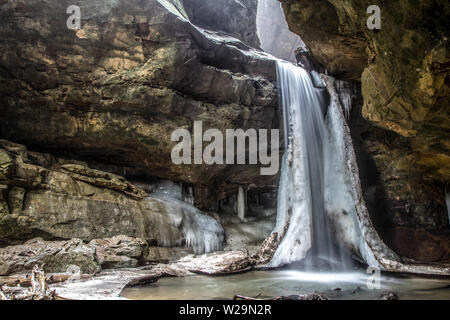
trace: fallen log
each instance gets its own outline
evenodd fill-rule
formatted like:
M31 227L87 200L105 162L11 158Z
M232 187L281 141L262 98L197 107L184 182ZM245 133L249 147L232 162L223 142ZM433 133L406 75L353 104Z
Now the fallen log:
M234 300L256 301L261 301L282 300L303 300L305 301L310 300L308 301L315 300L329 300L329 299L326 295L318 293L315 293L311 294L297 295L281 296L269 298L257 298L261 295L259 295L255 297L251 297L240 295L235 295L233 299Z
M21 276L0 276L0 286L14 287L18 286L25 287L31 287L32 285L31 277L28 275ZM46 275L47 283L50 284L65 282L74 276L70 274L55 274L51 275ZM93 275L78 275L77 279L85 280L91 278Z
M0 300L69 300L62 297L58 296L54 290L50 290L48 283L48 278L44 270L38 266L34 266L30 278L18 279L13 280L14 286L10 286L4 285L0 286ZM27 284L30 289L20 285L22 280L22 284ZM57 279L61 281L61 278Z

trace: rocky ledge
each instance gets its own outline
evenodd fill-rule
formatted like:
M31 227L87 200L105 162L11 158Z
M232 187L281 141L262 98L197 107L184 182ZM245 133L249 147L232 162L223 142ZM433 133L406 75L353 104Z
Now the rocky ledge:
M31 272L34 266L44 264L49 271L58 273L47 274L47 281L60 299L119 299L121 291L126 287L132 287L155 282L162 277L179 277L192 276L196 274L220 275L250 270L253 266L250 257L246 251L227 251L198 256L191 255L168 264L155 264L137 268L108 269L100 271L102 266L107 267L134 266L134 261L142 257L143 249L141 240L124 237L117 237L113 239L94 240L96 247L91 244L83 245L81 241L57 242L48 243L38 239L31 241L26 246L19 246L1 249L0 257L9 259L9 263L5 262L0 266L0 270ZM27 277L20 274L0 278L0 285L17 292L16 286L19 285L26 288L31 285ZM120 242L136 244L134 252L122 245L116 246L120 238ZM108 252L106 260L104 252Z
M184 245L188 232L193 234L203 226L202 234L211 233L212 239L216 237L219 244L223 241L223 230L219 223L199 210L183 202L171 201L154 196L121 177L110 173L91 169L86 163L55 157L49 154L28 151L24 146L0 139L0 246L19 244L38 236L46 240L56 240L77 238L87 242L92 240L124 235L143 239L149 243L163 246ZM205 252L202 243L191 242L191 246L198 246L199 250ZM150 184L139 184L149 190L153 189Z

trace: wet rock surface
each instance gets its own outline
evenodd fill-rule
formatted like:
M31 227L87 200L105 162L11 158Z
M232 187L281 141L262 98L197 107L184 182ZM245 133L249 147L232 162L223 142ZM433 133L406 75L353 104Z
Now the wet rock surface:
M228 34L240 40L244 43L254 48L260 47L260 42L256 33L256 19L258 0L228 0L214 1L192 0L183 0L183 4L190 19L193 23L203 28Z
M389 232L387 236L389 245L399 254L405 257L421 262L450 262L450 236L447 232L433 233L423 229L399 226Z
M180 259L186 256L194 254L192 248L182 248L178 247L174 248L160 247L149 247L149 253L146 259L148 263L152 264L157 263L166 263L175 261Z
M412 3L406 1L384 2L380 5L382 21L381 30L369 30L366 25L367 17L366 10L372 3L368 1L320 1L294 0L283 3L290 29L299 34L310 48L312 57L318 61L333 75L341 79L354 80L361 80L364 100L363 116L372 123L385 129L393 131L407 139L414 154L414 165L423 166L425 178L444 181L449 179L449 169L448 126L449 115L447 105L449 95L448 72L448 27L446 23L450 14L450 5L445 1L431 1L426 4ZM336 61L333 54L339 55L342 62L334 72L332 66ZM351 77L346 77L345 72L354 72ZM352 53L346 54L349 49Z
M358 13L357 9L353 8L356 4L341 3L340 1L332 1L322 0L318 1L300 0L294 0L292 1L283 1L283 6L288 24L291 31L299 35L306 44L310 50L311 57L320 67L319 71L325 73L325 69L331 75L338 77L345 80L356 80L360 78L362 72L367 65L367 57L365 53L365 48L367 44L362 29L358 29L355 23L359 23L360 21L355 22L351 20ZM364 10L361 14L365 14L365 7ZM358 4L358 8L363 6Z

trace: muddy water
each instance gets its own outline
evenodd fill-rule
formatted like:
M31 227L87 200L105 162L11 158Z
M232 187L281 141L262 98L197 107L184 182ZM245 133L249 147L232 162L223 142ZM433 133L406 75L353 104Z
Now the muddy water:
M426 278L414 276L385 274L381 275L379 288L368 289L377 283L373 277L361 272L349 273L310 273L284 270L282 271L256 271L234 275L220 276L195 276L183 278L162 278L156 283L141 287L125 289L120 296L131 299L150 300L163 300L168 299L172 300L231 299L237 294L248 296L268 297L294 295L317 292L325 293L330 299L343 300L352 299L359 300L378 299L381 294L386 291L393 291L397 293L400 299L417 299L450 300L450 278Z

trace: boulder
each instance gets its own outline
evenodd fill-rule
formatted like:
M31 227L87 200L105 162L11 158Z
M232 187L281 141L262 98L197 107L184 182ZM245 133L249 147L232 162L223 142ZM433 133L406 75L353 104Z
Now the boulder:
M22 245L0 248L0 275L8 275L16 273L25 273L31 271L35 265L44 266L46 272L52 273L61 273L70 272L73 270L78 270L84 274L94 274L100 271L101 267L97 259L95 248L85 244L80 239L74 239L66 241L45 241L39 238L37 238L26 242Z
M186 256L194 254L192 248L178 247L174 247L170 248L166 247L149 247L149 253L146 259L148 263L154 264L155 263L163 263L172 262L180 259Z
M174 266L183 268L191 272L199 274L215 275L239 272L250 269L252 265L249 254L246 250L241 250L239 251L225 251L212 253L199 256L190 256L182 258L173 264Z
M136 267L145 263L146 258L148 255L148 245L146 241L142 239L120 235L111 238L101 239L94 239L88 244L92 247L95 248L98 260L103 269L110 269L132 267Z

